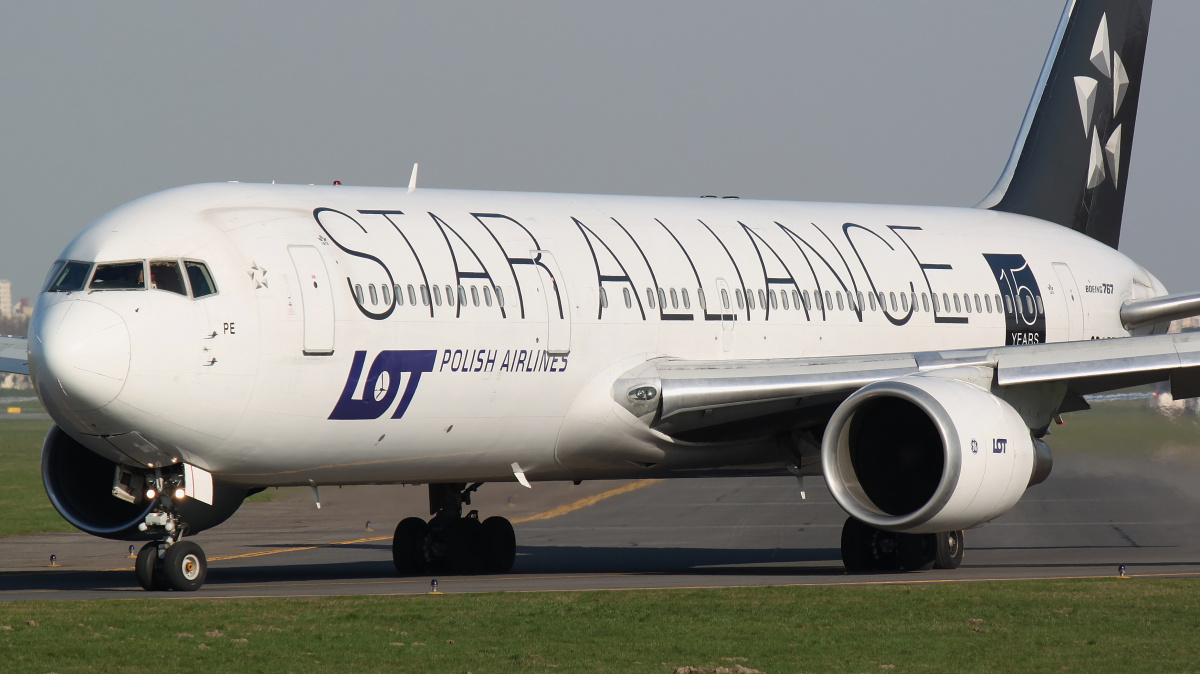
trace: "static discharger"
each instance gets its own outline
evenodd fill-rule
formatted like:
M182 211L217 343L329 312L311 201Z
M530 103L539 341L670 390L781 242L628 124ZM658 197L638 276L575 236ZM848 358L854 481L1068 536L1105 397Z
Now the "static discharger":
M415 190L417 185L418 169L419 163L414 163L408 186L407 193L411 193Z
M523 486L531 489L531 485L525 475L518 462L514 462L510 465L514 475L519 483Z

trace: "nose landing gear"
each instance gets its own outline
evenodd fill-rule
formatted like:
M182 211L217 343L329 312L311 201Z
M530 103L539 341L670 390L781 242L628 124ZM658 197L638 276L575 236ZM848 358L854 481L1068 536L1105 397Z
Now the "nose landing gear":
M182 540L186 527L179 519L172 496L181 483L175 476L164 476L158 470L152 482L153 497L156 501L156 506L146 517L139 530L163 537L145 544L138 553L135 564L135 575L141 588L150 591L196 591L204 584L207 573L207 558L201 547L194 542Z
M465 574L478 573L504 573L510 570L515 560L515 533L510 522L502 517L490 517L480 522L478 512L473 510L463 516L461 506L470 504L470 494L478 489L483 483L429 484L430 513L433 517L428 522L416 517L406 518L398 524L393 539L393 561L400 575L417 575L428 572Z

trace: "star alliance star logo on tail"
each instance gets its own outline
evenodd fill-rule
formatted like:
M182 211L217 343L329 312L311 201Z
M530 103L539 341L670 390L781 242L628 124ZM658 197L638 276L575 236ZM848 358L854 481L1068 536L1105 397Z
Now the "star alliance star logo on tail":
M1130 84L1129 78L1119 53L1110 47L1111 43L1106 13L1101 18L1088 60L1104 81L1086 75L1073 77L1080 108L1085 136L1091 140L1086 188L1092 189L1100 185L1106 177L1105 161L1114 186L1118 185L1121 160L1122 126L1118 123L1101 146L1101 135L1118 115ZM1096 107L1102 84L1112 89L1112 117L1106 120L1103 111Z

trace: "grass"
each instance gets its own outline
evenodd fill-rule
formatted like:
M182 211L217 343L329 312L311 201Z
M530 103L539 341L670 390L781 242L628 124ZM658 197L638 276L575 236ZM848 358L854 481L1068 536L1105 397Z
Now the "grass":
M1108 401L1094 404L1093 410L1066 415L1064 425L1051 425L1051 435L1046 438L1053 451L1080 452L1148 459L1168 456L1195 462L1200 461L1200 415L1185 413L1169 417L1150 408L1144 400Z
M1200 581L1176 579L1109 579L1078 581L1024 581L934 585L832 587L776 587L700 590L232 600L152 600L13 603L0 605L0 647L6 672L174 671L296 672L333 670L451 672L671 672L679 666L732 667L737 664L764 672L1027 672L1036 671L1151 672L1200 670Z
M43 488L40 471L41 445L52 423L48 420L30 419L7 419L0 416L0 514L0 536L53 531L74 531L73 527L61 518L50 503Z

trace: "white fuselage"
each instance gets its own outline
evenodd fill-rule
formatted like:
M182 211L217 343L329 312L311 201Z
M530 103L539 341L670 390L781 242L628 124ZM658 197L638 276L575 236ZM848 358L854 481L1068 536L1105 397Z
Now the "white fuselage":
M217 184L178 188L131 203L99 219L66 247L61 259L94 262L165 259L205 261L219 292L199 299L159 290L43 292L31 332L31 363L40 394L56 422L85 445L124 463L187 462L207 469L223 482L256 485L512 480L515 462L530 479L585 479L671 473L774 472L783 464L769 442L681 443L655 431L614 402L611 388L618 375L652 358L731 360L912 352L1129 336L1117 317L1121 302L1165 293L1151 274L1118 252L1062 226L987 210L708 199L618 197L371 188ZM128 366L102 373L106 394L88 397L69 371L38 372L39 350L81 348L67 337L53 338L59 322L103 320L110 340L116 325L115 313L128 331ZM71 303L91 303L105 308L70 309Z

